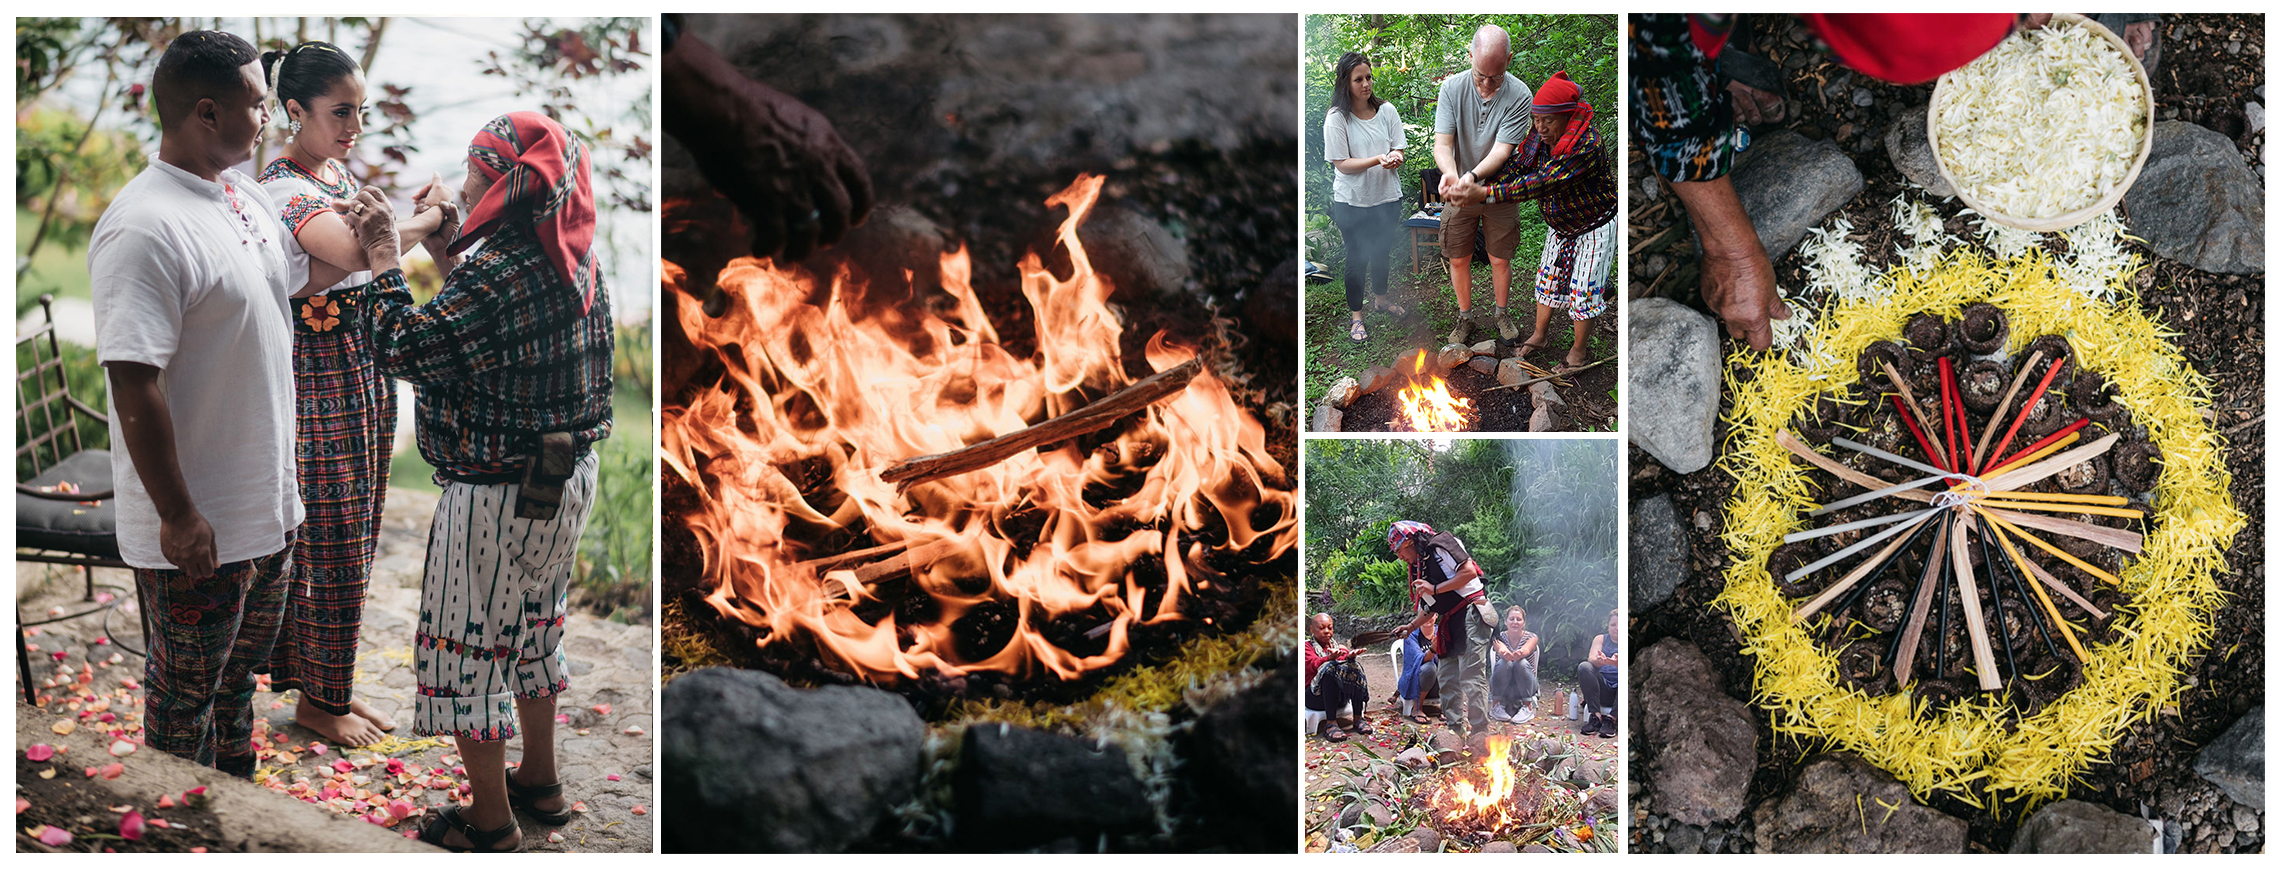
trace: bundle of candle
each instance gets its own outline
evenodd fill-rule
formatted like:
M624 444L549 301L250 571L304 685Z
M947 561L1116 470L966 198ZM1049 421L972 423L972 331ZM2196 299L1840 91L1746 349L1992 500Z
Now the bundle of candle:
M1732 425L1720 466L1737 478L1722 537L1734 557L1718 605L1730 611L1757 663L1757 701L1775 713L1775 728L1857 752L1924 795L1944 791L1970 803L2055 800L2082 767L2104 756L2125 729L2180 694L2179 663L2207 646L2224 550L2246 520L2229 499L2223 440L2200 415L2209 388L2128 294L2129 260L2105 271L2101 286L2082 287L2078 263L2054 262L2035 246L1998 261L1966 245L1883 272L1859 267L1858 249L1831 252L1828 238L1812 261L1848 267L1813 276L1829 301L1784 354L1738 353L1731 362ZM1887 402L1893 409L1848 432L1844 409ZM1796 548L1821 545L1835 540L1834 554L1804 559ZM1930 506L1878 517L1896 499ZM1954 342L1925 354L1932 333L1943 330ZM1946 662L1950 632L1970 643ZM1963 612L1964 631L1941 623L1952 608ZM2080 417L2063 415L2060 395L2073 395ZM1817 531L1816 514L1840 520Z

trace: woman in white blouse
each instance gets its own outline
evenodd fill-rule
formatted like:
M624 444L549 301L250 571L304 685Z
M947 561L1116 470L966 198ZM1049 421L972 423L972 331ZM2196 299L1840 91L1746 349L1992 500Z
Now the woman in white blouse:
M1403 163L1403 126L1394 105L1374 95L1371 65L1361 52L1346 52L1338 62L1332 104L1323 124L1325 157L1334 167L1332 217L1340 231L1345 251L1344 283L1351 318L1350 337L1357 342L1368 339L1361 317L1366 301L1397 316L1405 312L1390 302L1390 253L1401 223L1402 193L1397 170Z

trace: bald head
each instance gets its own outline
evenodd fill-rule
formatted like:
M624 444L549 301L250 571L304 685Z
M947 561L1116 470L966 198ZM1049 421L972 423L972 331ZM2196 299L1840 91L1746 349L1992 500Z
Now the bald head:
M1332 616L1326 612L1316 612L1310 620L1311 635L1319 642L1326 646L1330 644L1334 636L1333 621Z
M1509 36L1499 25L1485 24L1476 31L1470 46L1474 71L1485 77L1497 77L1506 72L1511 56Z

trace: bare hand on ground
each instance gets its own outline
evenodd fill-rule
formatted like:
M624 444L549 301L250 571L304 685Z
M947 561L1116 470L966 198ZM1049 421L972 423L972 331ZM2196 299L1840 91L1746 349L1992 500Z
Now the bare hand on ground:
M1700 289L1703 300L1725 323L1730 334L1748 343L1753 350L1765 351L1771 344L1770 321L1787 319L1790 313L1785 303L1780 301L1773 279L1771 265L1761 250L1740 254L1707 253L1703 256Z

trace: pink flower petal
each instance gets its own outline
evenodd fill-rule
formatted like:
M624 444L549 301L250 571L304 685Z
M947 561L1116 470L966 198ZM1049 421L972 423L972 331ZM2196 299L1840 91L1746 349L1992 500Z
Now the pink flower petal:
M612 711L612 705L605 703L593 706L592 709L598 714L605 716L609 715Z
M648 814L645 806L641 805L635 805L630 808L630 812L634 815L640 816Z
M26 798L18 797L16 804L16 812L19 814L30 808L31 804Z
M139 746L135 742L123 740L115 740L108 748L108 753L114 757L123 757L133 754Z
M555 718L558 724L568 724L570 720L569 714L559 712ZM56 658L60 660L64 654L60 652L56 654Z
M109 780L114 780L123 775L124 764L115 762L102 768L100 771L102 778Z
M141 839L145 831L145 819L138 811L130 810L120 820L118 831L122 838L129 841L135 841Z
M355 765L345 759L341 759L335 761L331 766L332 769L341 773L347 773L355 769Z
M26 759L33 762L42 762L47 761L55 755L55 748L48 744L34 744L26 748Z
M37 832L37 839L43 844L53 847L67 845L73 842L73 836L69 831L49 825L43 825Z
M313 741L308 745L307 754L314 756L322 756L328 751L328 747L324 743Z
M606 779L609 781L621 781L622 777L615 773L607 775Z

